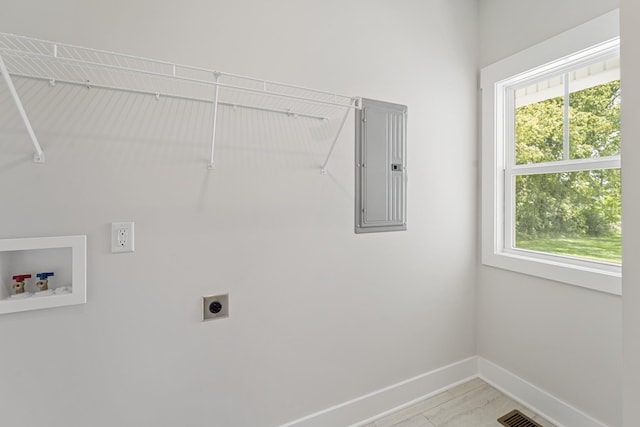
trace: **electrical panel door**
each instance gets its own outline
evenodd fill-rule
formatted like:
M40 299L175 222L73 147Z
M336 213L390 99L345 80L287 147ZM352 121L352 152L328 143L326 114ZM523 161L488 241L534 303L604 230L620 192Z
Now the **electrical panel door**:
M406 220L406 152L407 106L362 98L362 109L356 111L356 151L355 155L356 163L356 192L355 233L407 230Z

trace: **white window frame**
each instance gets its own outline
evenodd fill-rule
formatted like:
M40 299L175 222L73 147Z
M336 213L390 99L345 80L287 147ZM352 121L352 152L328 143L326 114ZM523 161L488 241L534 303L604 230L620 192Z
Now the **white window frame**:
M621 296L621 269L619 265L531 251L514 249L505 246L505 239L512 239L511 235L504 231L512 228L512 214L505 213L505 191L513 192L511 176L515 173L522 173L526 168L541 172L548 166L542 165L524 165L510 166L514 155L506 150L505 139L513 129L513 124L508 125L508 119L513 120L514 112L504 113L513 106L505 98L505 88L514 86L533 75L541 75L548 71L561 72L566 66L580 61L580 57L593 54L593 49L599 49L604 57L619 45L619 11L615 10L604 15L500 61L481 70L482 114L482 258L483 264ZM601 159L565 162L566 171L619 167L620 159L618 155ZM560 162L554 162L556 168Z

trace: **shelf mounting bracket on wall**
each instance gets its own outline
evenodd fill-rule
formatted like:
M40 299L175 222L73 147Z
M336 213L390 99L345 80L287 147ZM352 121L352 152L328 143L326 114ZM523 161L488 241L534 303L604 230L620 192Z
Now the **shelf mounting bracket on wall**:
M214 75L215 91L214 95L212 119L212 125L211 146L210 161L208 165L208 169L214 169L215 165L214 161L215 149L216 131L219 100L219 79L221 73L217 71L213 73Z
M321 171L322 175L327 175L327 165L333 153L335 147L342 132L351 109L347 109L344 115L338 130L325 160L322 166ZM358 102L356 98L353 99L354 105Z
M5 62L0 54L0 72L3 76L5 82L12 98L20 115L36 151L33 158L35 163L44 163L45 160L43 151L38 141L30 121L27 115L23 105L19 97L12 79L8 71Z

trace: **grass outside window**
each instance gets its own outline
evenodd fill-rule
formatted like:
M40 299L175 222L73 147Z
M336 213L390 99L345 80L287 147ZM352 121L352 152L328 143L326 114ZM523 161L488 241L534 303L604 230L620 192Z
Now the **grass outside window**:
M616 232L605 236L550 236L534 237L519 235L517 241L517 248L522 249L550 253L613 263L621 263L621 232Z

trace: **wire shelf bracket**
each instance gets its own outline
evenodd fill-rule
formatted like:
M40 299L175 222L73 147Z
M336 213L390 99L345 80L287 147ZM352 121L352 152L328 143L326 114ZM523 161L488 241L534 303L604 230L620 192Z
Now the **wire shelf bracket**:
M332 155L335 147L338 141L350 112L348 108L344 115L339 128L333 141L324 163L323 164L321 170L321 174L326 175L327 173L327 166Z
M35 149L34 162L44 163L44 154L12 78L24 78L44 81L51 85L64 84L154 96L157 100L162 97L208 103L212 105L211 150L207 168L215 169L215 146L219 107L224 106L264 111L317 120L341 120L339 127L322 168L322 173L326 175L327 165L341 134L350 111L361 109L361 98L348 96L250 77L190 66L37 39L0 32L0 71Z
M35 163L44 163L45 160L44 153L38 141L30 121L18 94L12 79L8 71L1 54L0 55L0 71L8 88L10 94L14 102L24 124L35 149L34 157L33 158Z

